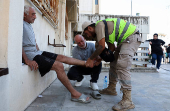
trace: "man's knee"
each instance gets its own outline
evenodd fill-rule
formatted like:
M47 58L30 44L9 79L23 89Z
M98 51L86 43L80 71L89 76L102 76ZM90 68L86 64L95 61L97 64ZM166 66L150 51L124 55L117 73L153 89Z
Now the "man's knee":
M95 66L97 70L101 70L102 66L102 62L97 66Z
M131 61L132 57L130 55L126 54L124 55L120 55L120 57L117 61L116 69L126 69L130 70L131 66Z
M68 77L71 81L73 77L74 76L71 70L72 69L70 69L67 74Z
M69 71L67 74L67 77L71 80L72 79L72 75Z
M58 62L55 61L53 65L54 69L57 70L64 70L64 67L62 63Z
M67 74L67 75L70 80L73 80L78 74L78 67L76 66L72 66L69 70Z
M156 56L152 56L152 59L156 59Z
M66 59L66 56L62 55L58 55L56 60L63 61L67 60Z
M152 54L152 59L157 59L157 55L156 54Z

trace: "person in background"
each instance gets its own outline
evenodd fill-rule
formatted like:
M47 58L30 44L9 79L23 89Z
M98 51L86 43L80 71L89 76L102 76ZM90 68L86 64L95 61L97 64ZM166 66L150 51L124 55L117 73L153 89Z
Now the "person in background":
M166 52L164 48L162 46L163 53L162 57L163 61L164 64L165 61L165 56Z
M165 43L163 40L159 39L158 40L158 35L156 32L153 36L153 39L146 40L150 42L149 43L151 46L152 62L151 60L152 64L152 68L155 68L155 62L157 59L157 66L156 64L157 71L159 71L161 63L163 52L162 47Z
M167 55L169 59L169 62L167 63L170 63L170 44L168 44L168 48L166 49L167 51Z
M168 63L168 57L167 50L167 46L164 46L165 52L165 63Z

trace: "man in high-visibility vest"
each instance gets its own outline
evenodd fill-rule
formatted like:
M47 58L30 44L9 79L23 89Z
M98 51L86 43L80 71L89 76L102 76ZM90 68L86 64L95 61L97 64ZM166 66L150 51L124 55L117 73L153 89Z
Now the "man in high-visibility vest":
M117 82L118 80L121 86L121 91L123 92L123 96L121 101L116 105L112 107L112 109L117 111L121 110L125 110L135 108L135 106L132 101L131 96L131 88L132 90L131 83L131 77L130 70L132 62L133 57L138 48L141 43L141 38L139 32L136 27L135 25L122 19L116 18L108 18L110 19L100 20L96 22L98 23L84 22L82 25L82 30L84 35L88 38L94 37L92 38L97 40L96 41L96 50L86 62L86 66L91 67L92 67L99 64L100 60L95 58L97 58L99 54L103 60L107 62L110 62L109 79L109 85L107 88L100 91L101 95L102 94L114 95L117 96L116 87ZM117 42L117 48L115 48L114 42ZM107 43L108 47L109 48L105 48L105 42Z

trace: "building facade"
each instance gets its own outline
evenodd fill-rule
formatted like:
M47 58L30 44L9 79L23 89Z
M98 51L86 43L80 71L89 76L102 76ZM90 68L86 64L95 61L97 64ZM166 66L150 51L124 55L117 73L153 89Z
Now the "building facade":
M107 1L97 0L80 0L79 3L80 7L79 5L79 16L78 23L77 27L75 31L77 32L75 33L81 33L82 29L81 26L82 28L82 23L85 21L90 21L95 23L96 22L99 20L102 20L108 18L120 18L128 21L134 24L135 25L136 25L140 32L142 36L142 40L145 41L147 38L148 33L149 35L150 29L150 20L149 16L138 16L122 15L114 15L108 14L110 15L106 14L108 15L104 14L101 14L102 10L104 10L102 6L103 3L107 3ZM116 10L117 13L120 10ZM113 12L115 11L114 9Z
M28 5L33 6L36 10L36 14L37 18L32 26L33 27L37 43L41 51L47 51L68 56L70 56L72 44L73 36L72 25L76 24L78 17L78 8L79 0L0 0L0 13L4 15L0 17L0 34L1 32L0 39L0 90L1 88L0 95L1 98L0 103L0 111L22 111L27 108L28 105L42 92L57 78L55 71L51 71L43 77L40 76L39 71L31 71L29 67L22 63L22 43L23 23L24 5ZM55 44L58 45L54 45L54 40L55 38ZM58 46L60 47L53 47ZM67 67L67 65L64 66Z

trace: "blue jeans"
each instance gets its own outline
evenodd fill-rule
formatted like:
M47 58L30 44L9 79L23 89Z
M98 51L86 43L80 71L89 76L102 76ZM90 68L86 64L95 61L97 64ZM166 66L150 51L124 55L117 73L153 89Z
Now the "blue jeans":
M163 55L152 54L152 64L155 65L155 60L157 60L157 66L156 64L157 69L159 69L161 64L162 56Z
M170 63L170 53L168 53L169 61Z

